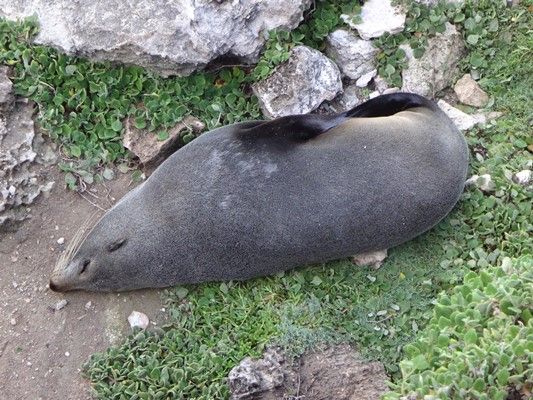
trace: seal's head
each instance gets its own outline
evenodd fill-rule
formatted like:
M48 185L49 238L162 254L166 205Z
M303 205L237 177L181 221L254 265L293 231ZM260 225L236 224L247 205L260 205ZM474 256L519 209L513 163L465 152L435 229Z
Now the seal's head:
M94 218L90 218L78 231L56 265L50 278L49 286L51 290L61 292L76 290L98 291L103 292L129 290L128 282L132 282L137 270L136 265L143 261L138 252L131 250L137 247L137 238L132 233L139 228L134 220L125 213L126 207L115 207L102 217L90 232L86 234L87 228L94 222Z

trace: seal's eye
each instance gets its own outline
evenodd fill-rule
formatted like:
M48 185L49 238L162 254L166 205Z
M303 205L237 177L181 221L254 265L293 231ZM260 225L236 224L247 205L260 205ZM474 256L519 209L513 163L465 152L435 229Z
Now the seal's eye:
M109 252L112 252L118 249L123 246L126 242L126 239L124 238L122 239L117 240L106 247Z
M89 264L90 264L90 260L88 259L87 259L83 262L82 267L80 271L80 274L83 274L86 270Z

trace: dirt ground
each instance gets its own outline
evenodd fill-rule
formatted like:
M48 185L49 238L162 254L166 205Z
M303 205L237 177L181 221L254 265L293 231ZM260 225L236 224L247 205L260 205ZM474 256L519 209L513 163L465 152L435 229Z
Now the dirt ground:
M48 198L41 197L31 208L32 219L27 220L13 233L0 233L0 398L13 400L24 399L67 399L72 400L91 399L89 383L80 375L81 367L91 354L104 350L111 344L119 343L130 330L127 318L133 309L145 313L153 323L162 323L164 316L159 291L140 291L118 294L105 294L78 292L60 294L50 291L47 286L50 273L60 254L65 248L81 223L95 211L96 207L78 194L63 188L63 177L55 166L48 172L57 183ZM108 208L131 188L129 175L122 175L115 180L102 185L95 185L93 196L85 195L89 200L103 208ZM63 299L69 301L64 308L55 311L55 305Z

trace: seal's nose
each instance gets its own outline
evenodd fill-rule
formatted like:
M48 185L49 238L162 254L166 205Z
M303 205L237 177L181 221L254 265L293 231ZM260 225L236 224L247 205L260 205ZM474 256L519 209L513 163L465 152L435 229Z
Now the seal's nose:
M56 284L51 280L50 279L49 286L52 291L59 292L60 290L59 286Z

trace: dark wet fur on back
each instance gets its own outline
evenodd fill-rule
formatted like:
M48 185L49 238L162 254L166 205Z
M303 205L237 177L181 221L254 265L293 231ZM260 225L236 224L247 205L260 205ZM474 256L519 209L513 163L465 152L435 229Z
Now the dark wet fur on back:
M434 111L439 110L435 103L419 95L410 93L392 93L374 98L348 111L332 115L322 115L314 114L294 115L283 117L270 121L256 121L244 123L241 129L236 131L235 135L245 142L254 142L263 138L278 142L282 145L288 142L300 142L312 139L330 130L350 118L362 118L385 117L414 108L425 107Z

